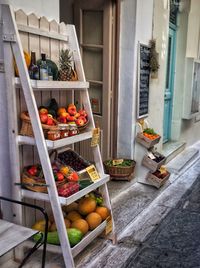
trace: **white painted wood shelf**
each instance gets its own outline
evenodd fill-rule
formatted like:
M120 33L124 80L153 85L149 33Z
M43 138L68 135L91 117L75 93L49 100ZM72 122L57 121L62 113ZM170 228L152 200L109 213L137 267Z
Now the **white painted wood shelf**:
M96 228L92 231L89 231L82 239L79 243L72 248L71 249L73 257L74 257L79 254L82 250L105 230L107 222L105 220ZM60 254L62 253L62 250L60 246L58 245L47 244L47 251L50 252ZM23 244L27 247L31 247L33 246L33 242L30 240L31 241L27 241ZM38 249L41 250L41 248Z
M68 205L79 199L87 194L100 187L99 191L102 195L105 205L110 212L111 218L113 217L111 204L107 187L110 176L104 173L104 169L100 149L98 144L90 149L97 171L100 175L100 178L90 185L68 197L59 197L55 183L55 179L53 174L51 161L48 150L61 148L65 149L69 145L91 139L92 137L92 131L95 127L88 90L90 83L86 81L79 46L74 25L57 24L55 21L49 22L44 16L39 19L33 14L29 15L27 20L27 15L20 9L15 16L13 9L8 4L1 4L2 18L2 23L0 23L0 29L4 34L2 38L3 43L5 78L6 84L7 100L10 106L8 117L9 130L12 132L9 136L10 152L11 183L14 187L12 193L18 199L26 198L33 199L44 206L44 201L46 201L45 207L53 213L59 237L60 243L60 247L52 246L58 248L62 251L65 267L74 268L75 266L73 257L80 253L83 249L105 230L107 222L103 221L99 226L92 231L87 233L77 245L71 249L62 210L62 205ZM58 103L59 107L66 107L70 103L76 103L77 97L79 101L79 106L87 111L89 122L87 127L84 131L77 135L54 141L49 140L45 140L38 112L38 103L43 106L50 98L54 98ZM24 51L35 51L37 56L43 53L51 56L51 60L58 63L60 50L68 48L73 54L73 58L75 67L79 81L53 81L31 80L29 75L24 57ZM47 186L49 185L47 194L31 191L20 187L16 187L16 183L21 183L21 167L40 161ZM31 119L34 137L18 135L18 116L26 107ZM24 212L20 209L15 209L15 221L22 222ZM13 66L13 58L14 56L20 78L14 77ZM114 222L112 219L112 230L109 236L115 243L115 229ZM29 222L25 221L29 227L34 216L30 213L26 217ZM31 145L36 147L25 146L19 148L20 145ZM21 47L27 43L29 47ZM17 26L16 20L21 24ZM89 141L88 142L86 146L90 146ZM79 150L82 152L81 145ZM84 149L89 150L85 146Z
M92 184L85 188L70 196L66 198L64 197L58 196L59 201L61 205L68 205L82 197L92 191L109 181L110 177L108 177L110 176L105 174L104 176ZM50 200L49 195L45 193L43 193L35 192L30 190L22 189L22 196L28 198L34 199L41 200L49 202Z
M31 85L34 91L53 90L85 90L89 88L89 82L79 81L52 81L34 80L29 80L31 81ZM15 78L15 86L16 88L20 88L22 87L21 82L19 78Z
M55 149L79 142L85 140L92 138L92 132L91 130L71 137L68 137L63 139L55 140L57 141L46 140L46 144L48 149ZM19 145L36 145L35 139L31 137L19 135L17 138L17 141Z

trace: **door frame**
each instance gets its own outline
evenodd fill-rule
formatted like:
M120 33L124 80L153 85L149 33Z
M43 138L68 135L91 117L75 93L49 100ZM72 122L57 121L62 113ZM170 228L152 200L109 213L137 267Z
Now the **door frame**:
M163 140L163 144L164 143L168 142L171 138L172 122L172 118L174 103L174 87L175 75L176 51L176 32L177 28L174 24L170 23L169 24L169 28L168 41L171 34L172 38L172 42L170 58L169 77L169 84L168 88L170 89L171 96L169 112L168 120L169 126L167 133L167 139ZM163 130L164 128L165 121L164 119L163 122ZM165 111L164 113L164 118L165 120ZM166 85L165 87L165 92L166 90ZM169 42L168 45L169 47ZM167 72L166 75L167 77ZM168 63L168 60L167 61ZM165 103L165 100L164 101ZM165 105L164 106L165 108ZM164 135L163 136L164 138Z
M103 134L103 144L106 144L106 149L104 145L104 158L111 157L115 156L117 152L117 133L118 123L117 125L118 117L117 113L118 109L118 88L119 66L119 38L120 28L119 30L120 22L120 0L110 1L110 7L105 9L106 13L103 20L103 28L105 29L103 39L105 40L105 35L109 35L108 46L104 50L103 57L103 99L107 99L108 101L102 103L102 117L104 117L108 120L107 125L104 129ZM103 10L105 5L109 4L106 0L105 0L101 8L101 3L104 0L99 0L97 1L91 0L91 4L87 2L87 5L84 6L84 1L80 0L75 1L75 7L74 21L76 25L79 25L80 29L77 29L77 34L80 38L79 42L81 47L82 42L83 38L81 32L82 34L82 26L81 22L82 18L81 10L76 7L79 3L87 10ZM104 63L109 61L109 64L104 64ZM98 114L94 116L98 119ZM77 20L78 16L81 19ZM109 88L109 90L106 89Z

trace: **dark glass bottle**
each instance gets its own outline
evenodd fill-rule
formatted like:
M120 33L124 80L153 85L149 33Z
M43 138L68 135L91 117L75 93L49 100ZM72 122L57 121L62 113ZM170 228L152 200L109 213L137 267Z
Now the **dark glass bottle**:
M47 80L49 79L48 74L48 66L46 60L46 54L42 53L41 56L41 63L39 67L40 69L40 80Z
M36 64L36 56L35 52L32 51L31 54L31 63L29 68L29 72L30 78L35 80L39 80L39 69L37 65Z

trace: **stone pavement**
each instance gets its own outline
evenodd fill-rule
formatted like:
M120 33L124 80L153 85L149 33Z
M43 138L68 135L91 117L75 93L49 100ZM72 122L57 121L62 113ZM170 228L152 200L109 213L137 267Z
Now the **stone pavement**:
M170 267L177 268L195 268L200 267L200 175L196 181L188 191L184 195L178 203L175 208L170 211L168 215L164 218L155 231L151 233L147 239L141 244L137 252L134 252L123 265L122 267L127 268L166 268Z

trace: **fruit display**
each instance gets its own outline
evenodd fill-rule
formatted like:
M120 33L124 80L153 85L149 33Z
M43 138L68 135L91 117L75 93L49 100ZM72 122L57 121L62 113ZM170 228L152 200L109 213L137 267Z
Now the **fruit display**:
M79 171L84 169L89 166L90 166L90 163L84 159L77 153L74 151L70 149L58 154L58 158L63 164L71 166L75 171Z
M71 247L72 247L79 243L84 236L90 231L94 230L96 228L105 220L110 216L109 209L102 205L103 201L102 195L97 191L95 191L85 196L73 203L67 206L62 207L66 229L68 237ZM60 244L59 238L56 225L53 217L49 217L50 221L49 222L48 230L47 243L58 245ZM41 232L44 232L45 222L44 220L38 220L32 227L32 228ZM101 201L101 206L96 202L98 197L101 197L102 203ZM34 240L38 240L40 237L38 234L34 236Z
M153 128L147 128L143 130L143 135L147 138L151 140L153 140L159 137L160 137L154 130Z
M123 178L127 180L132 176L130 176L134 171L136 163L134 160L130 159L111 159L103 162L104 164L105 169L106 173L110 175L111 177L118 178L122 179Z
M154 157L155 158L150 158L157 163L158 163L165 159L165 157L159 153L157 152L151 152ZM148 156L149 158L151 157L149 156Z
M160 179L164 179L168 174L169 176L169 173L165 167L163 166L161 166L160 169L159 169L152 173L153 175Z

